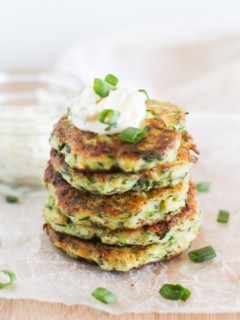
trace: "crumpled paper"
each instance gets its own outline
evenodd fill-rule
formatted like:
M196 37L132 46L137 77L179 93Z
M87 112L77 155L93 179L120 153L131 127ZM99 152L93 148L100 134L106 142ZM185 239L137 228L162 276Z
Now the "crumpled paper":
M122 314L128 312L146 312L155 311L159 313L176 312L202 313L240 311L240 239L239 235L240 223L239 183L240 175L240 117L199 114L189 115L188 127L201 151L200 161L195 167L193 174L195 181L210 181L212 185L210 193L198 195L204 215L201 233L193 244L192 249L211 244L216 250L217 256L214 260L200 264L195 264L189 260L186 253L168 262L151 265L126 273L104 272L97 267L83 262L78 262L69 258L52 245L42 229L43 221L41 213L45 195L20 198L20 204L7 204L2 196L0 202L0 270L7 269L14 271L17 277L16 281L12 286L0 291L0 297L17 299L21 298L64 303L69 305L80 304L91 306L115 314ZM187 302L176 302L163 299L159 294L159 289L165 283L178 283L190 289L193 294ZM95 300L91 295L92 291L98 287L106 287L118 296L118 302L112 305L105 305ZM219 209L225 209L231 212L229 223L225 225L216 222L217 213Z

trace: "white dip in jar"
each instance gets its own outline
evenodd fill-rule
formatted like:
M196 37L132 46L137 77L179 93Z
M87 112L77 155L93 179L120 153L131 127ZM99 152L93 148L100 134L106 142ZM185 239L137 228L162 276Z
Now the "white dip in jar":
M53 125L57 120L66 110L66 101L72 98L81 92L82 88L81 82L75 77L66 73L54 71L38 72L16 72L0 73L0 192L9 189L14 191L19 189L26 190L41 188L43 173L49 158L49 153L50 149L48 141Z

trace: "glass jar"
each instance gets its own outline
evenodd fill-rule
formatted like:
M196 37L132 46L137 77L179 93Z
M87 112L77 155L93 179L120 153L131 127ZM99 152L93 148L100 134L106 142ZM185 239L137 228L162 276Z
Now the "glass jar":
M0 191L4 192L10 188L13 191L17 190L28 191L35 189L41 188L43 175L49 156L50 147L48 141L53 125L67 110L66 102L82 91L82 85L79 79L72 75L66 73L55 71L33 71L29 72L12 72L0 73Z

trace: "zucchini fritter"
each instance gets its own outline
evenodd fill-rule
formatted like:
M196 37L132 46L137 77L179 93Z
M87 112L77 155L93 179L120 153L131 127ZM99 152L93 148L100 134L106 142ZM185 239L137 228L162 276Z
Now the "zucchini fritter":
M172 225L168 226L168 230L161 239L158 244L153 244L146 246L127 246L123 247L103 244L99 241L89 241L80 239L76 237L57 232L52 228L50 224L45 224L44 227L54 245L61 249L71 257L77 259L84 259L92 263L97 264L101 268L105 270L127 271L147 264L169 259L179 254L188 248L198 233L200 226L201 215L195 196L195 192L190 193L191 201L189 200L186 207L176 219Z
M54 149L51 150L51 163L56 171L58 171L67 182L80 191L87 191L96 194L108 195L118 193L123 193L132 190L150 190L156 188L160 188L168 186L173 186L179 183L188 173L193 163L197 161L196 156L191 155L191 151L198 152L198 151L192 140L191 136L185 131L182 132L182 140L177 157L176 161L160 165L154 168L134 173L114 172L104 173L100 172L94 173L89 173L83 172L77 169L72 169L64 160L64 155L58 152Z
M164 220L151 226L144 226L137 229L122 229L112 230L105 227L94 225L96 224L83 225L75 224L65 215L60 212L55 206L54 199L50 197L43 210L43 214L45 219L52 227L55 231L65 233L86 240L97 238L103 243L120 246L133 245L139 245L144 246L155 243L160 243L162 239L170 229L179 222L179 219L184 219L187 214L187 208L192 207L197 207L195 189L192 183L189 189L187 202L187 206L180 210L174 215L168 214Z
M186 111L179 107L165 102L160 102L152 100L146 103L146 117L141 124L141 128L145 129L147 133L143 140L136 144L130 144L121 140L118 134L110 135L99 135L95 133L80 130L73 125L66 115L62 117L54 127L53 133L50 138L50 143L53 148L65 156L65 162L72 168L77 168L84 171L94 171L121 170L127 172L137 172L141 170L154 168L160 164L175 160L180 145L181 137L181 132L184 128Z
M131 191L121 194L117 194L106 196L98 195L94 195L87 192L82 192L75 189L64 180L59 173L55 171L50 162L45 172L44 181L49 192L55 199L56 206L62 213L66 215L76 224L82 224L86 225L90 222L104 226L113 230L120 228L134 229L144 225L150 225L162 220L169 212L176 212L181 208L185 206L189 187L189 174L176 186L150 190L151 191Z

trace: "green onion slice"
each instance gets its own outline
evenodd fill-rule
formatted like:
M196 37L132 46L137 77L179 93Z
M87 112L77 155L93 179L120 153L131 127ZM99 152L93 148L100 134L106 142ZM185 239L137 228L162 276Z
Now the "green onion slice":
M224 210L219 210L217 220L219 223L227 223L229 219L229 212Z
M109 125L108 126L105 130L107 131L115 127L116 127L118 120L120 116L120 112L119 112L115 110L109 109L105 109L100 113L98 118L101 123Z
M211 246L207 246L190 252L188 254L189 259L196 263L201 263L205 261L213 259L216 257L216 253L213 247Z
M146 101L149 101L150 100L148 95L146 91L147 90L141 89L140 89L137 91L144 93L146 97Z
M15 273L11 272L13 271L6 270L2 270L1 272L0 270L0 274L4 274L4 276L6 276L8 278L6 282L5 281L3 282L2 283L0 279L0 289L3 289L7 287L13 283L15 281L16 277Z
M132 127L128 127L119 134L120 139L125 142L134 143L134 144L140 142L142 140L146 133L145 130Z
M7 195L5 198L6 202L11 203L18 203L19 201L18 197L10 195Z
M171 284L166 284L162 286L159 292L161 296L165 298L165 299L174 300L180 300L185 301L190 297L191 293L191 292L189 289L185 288L178 284L175 285Z
M117 86L118 82L118 78L112 74L108 74L108 76L107 74L104 80L110 84L114 86Z
M96 94L97 94L101 97L103 98L108 96L110 92L111 88L111 85L105 81L98 78L95 78L94 81L93 88Z
M211 186L210 182L203 182L199 183L196 185L197 191L201 193L203 192L207 192L209 191Z
M92 296L96 299L106 304L111 304L117 301L117 296L108 290L104 288L100 287L98 288L92 292Z

